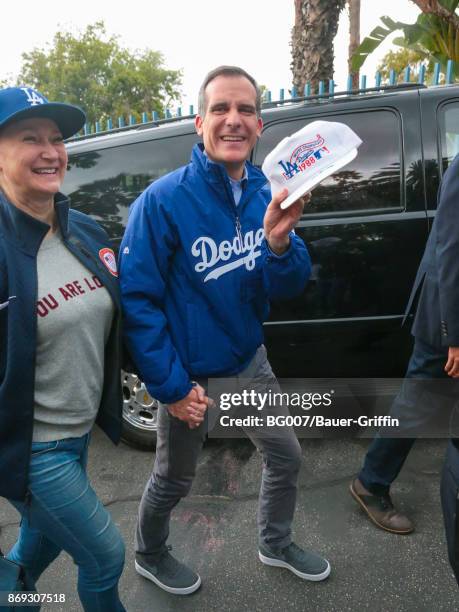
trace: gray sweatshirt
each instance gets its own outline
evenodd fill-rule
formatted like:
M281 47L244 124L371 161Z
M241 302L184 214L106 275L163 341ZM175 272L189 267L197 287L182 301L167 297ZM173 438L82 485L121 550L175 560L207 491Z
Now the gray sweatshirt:
M43 241L37 259L38 286L34 424L33 441L49 441L82 436L90 430L94 423L101 397L104 372L104 347L109 334L114 310L111 298L99 279L83 266L65 246L60 234L55 234Z

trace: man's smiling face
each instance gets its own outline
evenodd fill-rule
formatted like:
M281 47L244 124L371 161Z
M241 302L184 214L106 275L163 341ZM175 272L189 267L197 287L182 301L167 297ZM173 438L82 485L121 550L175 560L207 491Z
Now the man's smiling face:
M243 76L225 76L221 75L212 80L207 86L205 92L206 111L204 117L197 115L196 120L196 130L203 139L205 150L210 159L224 164L229 175L235 179L240 179L243 174L245 162L248 158L262 129L262 120L257 116L256 107L256 90L250 81Z

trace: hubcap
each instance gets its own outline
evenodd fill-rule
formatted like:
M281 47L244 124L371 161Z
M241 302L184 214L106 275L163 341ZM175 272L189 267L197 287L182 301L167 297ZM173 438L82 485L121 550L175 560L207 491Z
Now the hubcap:
M155 432L157 428L157 414L158 402L150 396L143 382L134 374L122 371L121 377L123 392L123 419L136 428L145 431Z

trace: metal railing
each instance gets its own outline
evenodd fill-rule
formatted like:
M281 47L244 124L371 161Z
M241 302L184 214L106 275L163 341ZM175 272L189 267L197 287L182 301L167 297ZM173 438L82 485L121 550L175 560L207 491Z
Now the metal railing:
M335 83L333 79L319 82L316 94L310 82L306 83L303 92L299 93L293 85L288 92L290 96L286 97L284 88L280 89L278 100L272 100L272 93L269 89L264 92L262 108L271 108L288 103L305 103L313 101L333 99L339 97L350 96L412 88L420 88L428 86L426 82L426 66L422 63L419 68L419 73L416 81L411 81L412 71L410 66L406 67L399 76L394 69L390 71L387 83L383 83L383 79L380 72L375 73L375 85L367 88L367 75L360 76L360 86L357 90L353 88L353 78L350 74L347 79L347 86L345 90L335 92ZM163 117L156 111L142 112L140 121L131 113L127 119L122 116L118 117L116 126L111 117L103 121L98 121L93 124L85 124L81 133L70 140L128 130L134 128L151 127L195 117L194 106L190 105L188 114L183 115L182 107L178 107L174 111L168 107L163 110ZM454 64L453 60L448 60L443 85L454 84ZM440 63L435 63L430 86L440 86L441 67ZM398 77L402 75L402 81L398 82Z

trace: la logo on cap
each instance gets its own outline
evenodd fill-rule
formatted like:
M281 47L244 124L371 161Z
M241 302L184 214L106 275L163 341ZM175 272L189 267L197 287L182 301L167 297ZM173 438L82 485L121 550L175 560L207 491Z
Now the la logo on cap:
M330 154L330 150L324 145L325 141L323 137L318 133L315 140L299 145L293 152L289 160L285 161L278 161L284 171L284 175L286 180L293 178L297 174L304 171L315 163L316 160L320 160L322 157Z
M338 122L320 121L313 121L292 135L282 140L268 155L262 165L262 170L270 182L273 196L287 187L289 196L281 203L281 208L285 209L311 190L326 178L350 162L356 157L358 148L362 143L361 139L346 125Z
M31 106L36 106L40 104L44 104L45 100L34 90L30 88L21 88L21 89L25 94L27 98L27 100Z
M0 129L7 125L11 122L17 120L24 120L28 118L44 118L54 121L61 132L63 139L69 138L78 132L84 125L86 118L85 113L78 107L70 104L59 102L49 102L46 97L32 87L24 85L20 87L7 87L0 90Z

